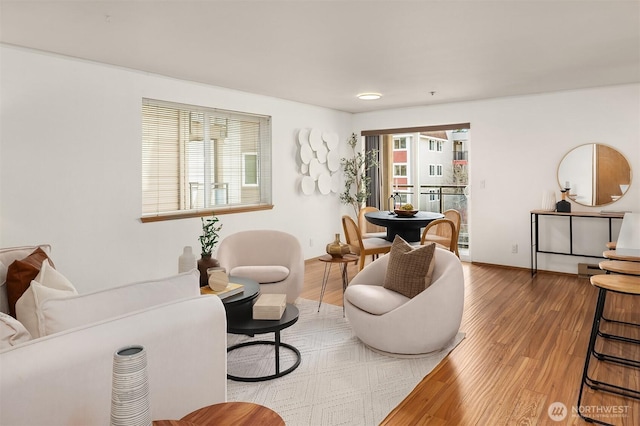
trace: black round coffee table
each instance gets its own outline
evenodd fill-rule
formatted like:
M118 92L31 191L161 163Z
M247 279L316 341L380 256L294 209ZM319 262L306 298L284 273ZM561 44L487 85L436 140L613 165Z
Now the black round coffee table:
M275 348L275 374L265 376L251 377L244 377L227 374L227 377L232 380L246 382L256 382L269 380L281 377L294 371L299 365L301 361L301 355L298 349L291 345L280 341L280 331L295 324L298 320L299 314L298 308L292 304L287 304L284 312L282 316L279 320L253 320L252 315L242 318L236 317L228 319L227 330L229 333L253 336L257 334L263 334L273 332L275 333L275 341L262 340L245 342L228 347L227 352L229 353L243 347L257 345L273 345ZM296 360L294 364L286 370L280 371L280 347L286 348L292 351L296 356Z
M251 279L234 276L229 276L229 281L233 283L242 284L244 288L243 292L226 298L222 299L225 308L228 324L238 319L248 318L252 318L252 308L260 293L260 288L259 283Z

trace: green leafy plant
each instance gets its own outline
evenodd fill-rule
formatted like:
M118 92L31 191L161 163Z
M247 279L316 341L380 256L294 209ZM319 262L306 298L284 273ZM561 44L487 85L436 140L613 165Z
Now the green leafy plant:
M373 150L365 152L355 150L358 140L357 134L352 133L347 142L354 154L349 158L341 158L341 164L345 179L343 192L339 196L341 203L353 206L356 218L360 210L370 194L370 179L367 175L368 170L378 165L377 158L378 150Z
M222 224L219 224L220 220L214 215L210 218L201 218L202 224L202 234L199 238L202 250L201 253L202 256L210 256L215 246L218 242L219 238L218 232L222 229Z

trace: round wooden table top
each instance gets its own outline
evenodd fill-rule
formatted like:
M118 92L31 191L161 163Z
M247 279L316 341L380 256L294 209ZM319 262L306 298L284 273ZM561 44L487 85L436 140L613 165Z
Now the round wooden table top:
M341 257L334 257L328 254L327 254L320 256L318 259L323 262L334 263L346 263L355 262L359 261L359 257L357 255L351 254L346 254Z
M634 275L640 275L640 262L620 261L610 260L605 261L601 261L599 264L600 269L621 274Z
M267 426L284 426L285 422L276 412L266 407L257 404L245 402L226 402L212 405L199 409L183 417L181 421L187 421L197 425L238 426L252 426L256 425Z

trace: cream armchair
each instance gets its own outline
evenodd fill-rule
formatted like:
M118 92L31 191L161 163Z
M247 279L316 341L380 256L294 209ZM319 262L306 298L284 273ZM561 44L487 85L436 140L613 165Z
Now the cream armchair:
M441 349L456 336L460 327L464 302L464 280L462 267L460 261L454 253L440 248L435 249L435 265L432 277L432 285L411 299L383 287L389 256L384 255L367 266L353 278L345 292L344 301L346 316L358 338L373 349L391 354L413 355L427 353Z
M220 244L216 256L221 266L225 268L228 274L256 280L259 284L261 293L271 294L275 293L287 295L287 303L294 303L301 292L304 278L304 260L301 246L296 237L285 232L273 230L253 230L240 232L227 236Z

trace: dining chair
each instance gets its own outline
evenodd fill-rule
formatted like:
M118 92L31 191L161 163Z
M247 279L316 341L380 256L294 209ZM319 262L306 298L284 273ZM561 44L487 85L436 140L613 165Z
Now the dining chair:
M446 218L451 220L454 222L456 230L456 234L458 235L458 239L460 234L461 218L460 212L454 209L450 209L448 210L447 210L443 213L445 217ZM458 249L458 245L456 242L456 249L455 254L459 257Z
M370 238L386 238L386 229L383 227L374 224L368 221L365 216L366 213L379 211L379 209L375 207L371 206L366 206L361 208L358 215L358 224L361 231L361 235L363 239Z
M437 219L428 224L423 231L420 244L423 245L427 243L434 242L454 253L459 257L458 250L458 230L456 229L455 222L446 218Z
M342 223L346 241L349 245L352 253L360 257L359 264L359 270L363 269L365 264L366 256L371 255L374 259L380 254L388 253L391 248L392 242L386 240L386 239L374 237L363 239L359 228L355 221L348 215L344 215L342 218Z

